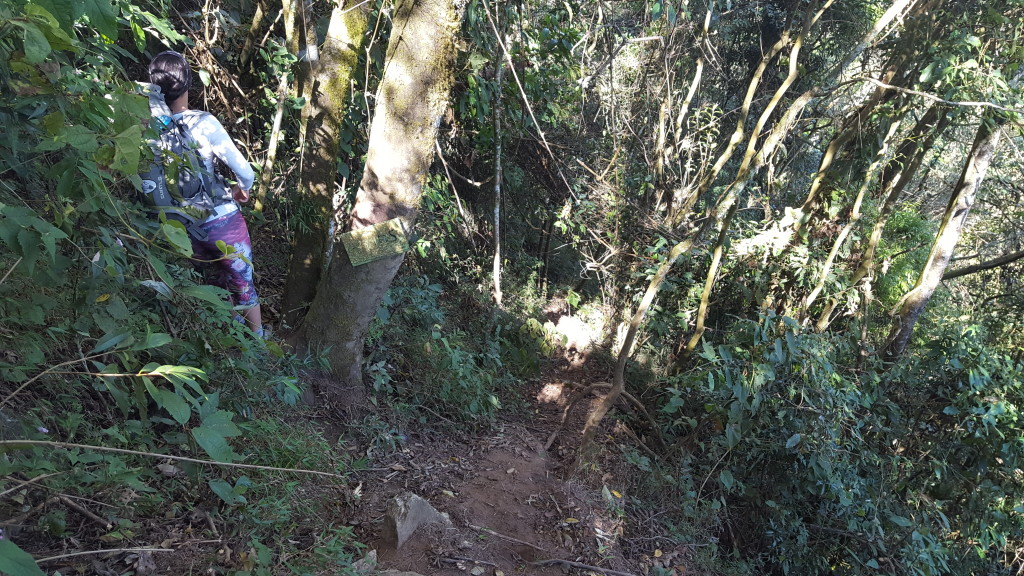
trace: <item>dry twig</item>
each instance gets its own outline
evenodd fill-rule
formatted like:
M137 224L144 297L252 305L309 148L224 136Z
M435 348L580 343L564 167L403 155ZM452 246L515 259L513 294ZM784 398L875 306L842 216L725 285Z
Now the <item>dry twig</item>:
M549 559L540 561L532 562L529 564L537 566L544 566L559 565L572 568L597 572L611 576L636 576L633 574L595 566L562 559Z
M543 552L548 552L547 550L534 544L508 536L494 531L490 529L470 524L469 523L468 527L475 530L486 533L493 536L515 543L521 544Z

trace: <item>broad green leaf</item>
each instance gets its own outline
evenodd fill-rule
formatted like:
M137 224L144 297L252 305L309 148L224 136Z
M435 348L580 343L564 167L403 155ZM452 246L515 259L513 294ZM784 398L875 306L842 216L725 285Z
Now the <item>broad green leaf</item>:
M140 282L140 285L150 288L167 300L172 300L172 292L165 282L153 280L145 280Z
M190 286L184 287L179 291L184 295L218 305L227 306L227 303L224 297L225 293L223 289L207 285L200 286Z
M23 44L25 55L25 61L31 64L37 64L44 61L51 51L51 47L45 36L39 28L33 23L25 21L10 21L22 28L23 34Z
M32 556L25 552L12 542L8 540L0 540L0 574L5 574L11 576L45 576L45 574L36 564Z
M57 141L65 143L70 146L83 153L91 153L96 151L99 147L98 141L96 133L83 126L65 126L58 136Z
M141 125L135 124L123 131L114 138L114 143L115 149L112 167L126 174L133 174L138 172L141 151L140 144L142 141L142 130Z
M144 349L159 348L159 347L170 343L173 339L170 334L166 334L162 332L157 332L155 333L146 335L144 340L132 346L133 351L140 351L140 349Z
M889 518L890 521L899 526L904 527L910 527L913 523L909 519L899 516L892 515Z
M210 488L226 503L230 505L244 504L247 500L235 491L231 484L221 479L210 479L209 484Z
M800 443L801 439L801 434L797 433L791 436L787 441L785 445L787 449L792 449Z
M33 230L23 228L17 233L17 238L20 250L20 254L24 259L24 264L30 273L33 270L39 254L39 250L38 245L41 239L40 235Z
M38 219L36 219L31 222L32 227L40 233L40 238L51 258L55 256L56 252L56 240L63 240L68 238L67 234L58 228L48 222Z
M199 445L210 457L217 461L224 462L232 462L237 456L228 444L225 436L217 431L205 426L194 427L191 432L193 437Z
M30 3L25 5L25 13L31 14L35 13L33 9L40 7L46 10L59 24L61 30L66 33L73 33L73 8L71 0L33 0Z
M193 255L191 240L183 224L174 220L169 220L161 224L161 231L167 239L182 255L190 257Z
M226 437L240 436L241 432L235 424L231 421L233 414L227 411L220 410L209 415L202 420L202 426L214 431Z
M186 424L190 418L191 414L191 409L184 399L172 391L163 389L158 389L155 399L159 405L168 411L175 420L180 424Z
M734 478L730 470L724 469L720 472L719 479L726 490L730 490L735 483Z
M39 23L47 24L41 29L52 49L59 50L74 49L75 41L68 34L63 23L59 21L53 11L38 4L30 3L25 5L25 14L35 17Z
M113 3L108 0L78 0L81 4L88 19L93 28L100 32L102 35L111 40L116 40L118 35L117 20L117 11Z
M99 353L109 349L113 349L123 345L128 345L134 342L134 337L129 333L112 333L104 336L99 340L94 348L90 351L90 355Z

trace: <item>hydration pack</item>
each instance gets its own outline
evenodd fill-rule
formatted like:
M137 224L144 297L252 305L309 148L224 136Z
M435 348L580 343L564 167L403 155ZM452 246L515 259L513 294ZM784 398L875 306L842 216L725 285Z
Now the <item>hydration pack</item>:
M153 153L153 160L140 174L142 185L140 199L150 212L164 214L167 219L180 221L192 237L201 240L206 240L206 233L199 227L219 204L225 203L216 189L214 177L208 173L198 152L198 144L191 134L185 122L174 118L158 86L140 82L141 93L148 96L151 114L150 127L156 130L156 137L148 137L146 141ZM200 111L197 115L208 114Z

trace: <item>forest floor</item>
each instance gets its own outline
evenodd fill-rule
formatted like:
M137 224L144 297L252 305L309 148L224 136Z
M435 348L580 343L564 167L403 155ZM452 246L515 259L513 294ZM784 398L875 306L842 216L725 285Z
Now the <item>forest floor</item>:
M565 408L580 391L597 381L607 380L609 369L592 369L578 359L552 362L536 381L522 385L522 403L488 430L438 435L431 431L410 432L401 448L370 463L368 469L353 474L350 483L359 493L358 503L349 509L348 525L354 526L358 539L377 552L378 568L415 572L427 576L539 574L685 574L687 547L674 547L657 521L660 512L633 505L629 494L636 468L624 465L619 443L634 443L619 427L602 431L602 461L581 470L576 464L580 432L597 396L585 398L569 412L569 417L548 451L544 447L560 427ZM434 525L417 530L397 551L384 534L384 519L388 501L406 491L421 496L452 519L451 526ZM337 409L349 416L358 408L359 391L353 391L354 402Z

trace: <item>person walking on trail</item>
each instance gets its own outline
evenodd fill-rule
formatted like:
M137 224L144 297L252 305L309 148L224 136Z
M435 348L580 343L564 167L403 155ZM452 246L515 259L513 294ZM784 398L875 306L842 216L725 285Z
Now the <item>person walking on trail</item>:
M230 197L225 189L210 191L222 201L199 226L208 238L202 240L190 235L195 259L206 262L211 269L210 283L229 291L232 303L241 314L249 328L260 337L264 336L261 309L253 281L252 254L251 242L246 223L238 205L250 200L250 190L254 182L254 171L215 116L207 112L189 109L189 93L192 83L192 72L186 59L179 52L165 51L153 58L148 69L150 82L159 87L174 118L184 124L198 145L198 151L208 174L214 174L214 157L218 158L226 164L234 174L236 182L230 185ZM229 258L217 247L218 240L235 249ZM222 180L213 177L215 187L227 188Z

